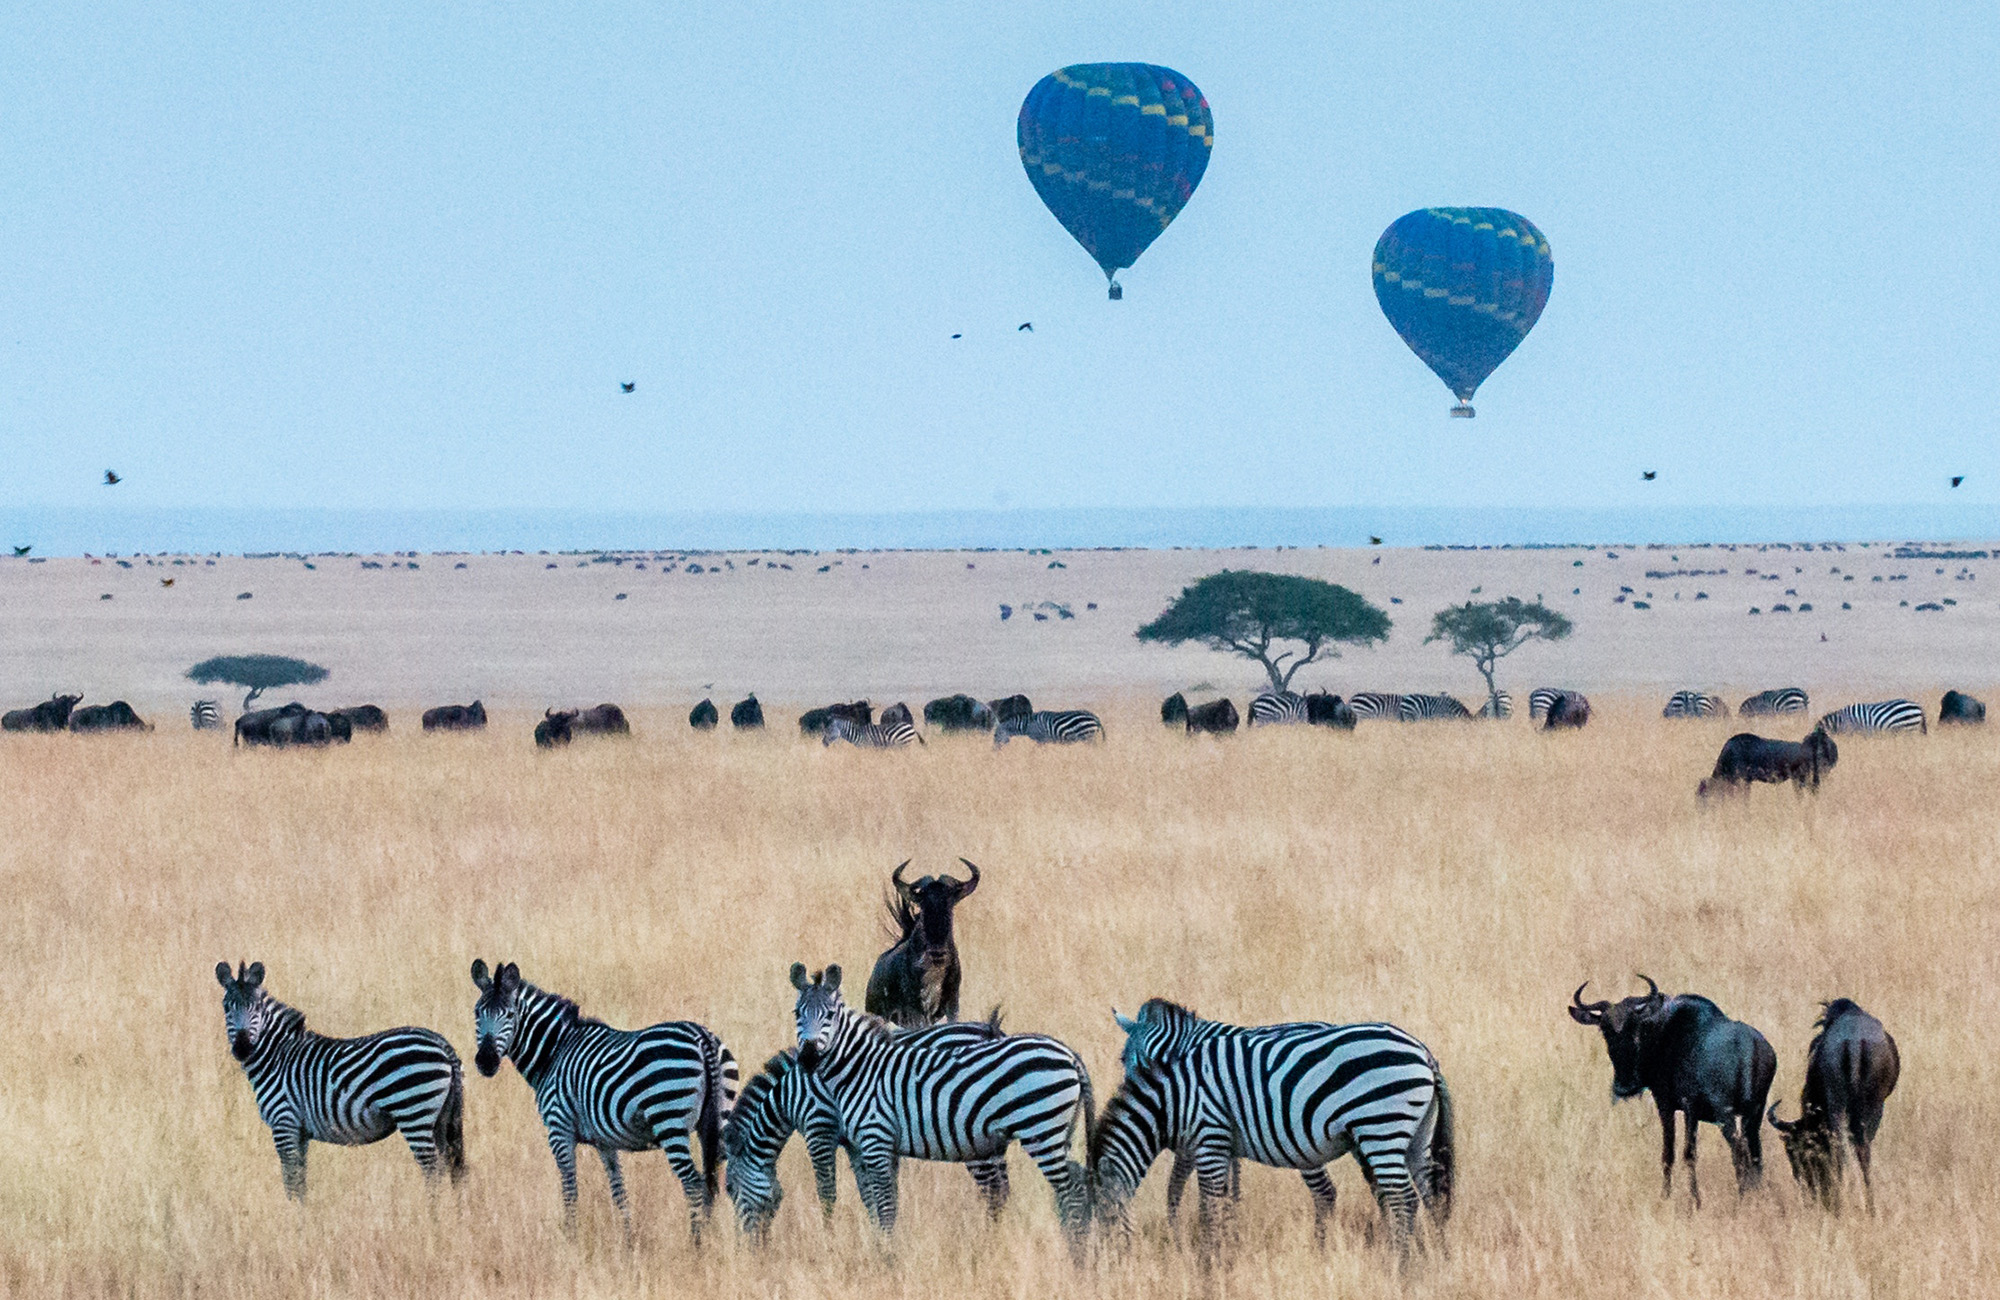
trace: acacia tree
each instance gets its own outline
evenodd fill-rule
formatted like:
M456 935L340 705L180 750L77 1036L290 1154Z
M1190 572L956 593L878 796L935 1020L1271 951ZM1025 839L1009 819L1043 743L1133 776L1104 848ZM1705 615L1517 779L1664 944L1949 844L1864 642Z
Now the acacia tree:
M1226 570L1205 577L1185 589L1158 617L1135 631L1141 641L1175 645L1192 641L1258 661L1266 671L1273 691L1285 692L1299 669L1323 658L1338 657L1337 643L1362 645L1386 639L1392 623L1386 613L1346 587L1303 576Z
M1544 606L1539 600L1529 604L1511 596L1495 602L1471 602L1441 610L1434 617L1431 633L1424 642L1448 641L1452 654L1471 658L1487 684L1491 714L1498 717L1498 689L1495 683L1496 662L1532 640L1555 641L1567 638L1573 627L1565 616Z
M290 657L266 654L219 656L202 661L187 670L186 677L200 684L225 684L248 688L242 706L247 712L252 703L264 690L291 685L312 685L324 680L330 675L328 669L310 662Z

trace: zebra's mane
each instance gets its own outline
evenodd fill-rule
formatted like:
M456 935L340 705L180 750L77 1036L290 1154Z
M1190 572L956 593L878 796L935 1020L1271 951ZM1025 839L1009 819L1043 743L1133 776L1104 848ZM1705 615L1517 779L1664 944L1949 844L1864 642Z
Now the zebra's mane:
M776 1091L780 1074L796 1067L796 1052L786 1051L772 1056L760 1071L744 1082L722 1132L722 1147L725 1154L733 1158L739 1154L749 1132L749 1125L736 1123L738 1117L748 1117Z
M259 989L261 999L270 1006L270 1031L280 1035L291 1032L306 1032L306 1017L304 1011L283 1002L267 992Z
M576 1001L563 995L541 988L523 980L517 994L533 994L546 1003L554 1006L557 1018L565 1024L592 1027L609 1027L601 1019L583 1015Z
M861 1027L864 1031L875 1039L886 1041L894 1039L899 1031L899 1027L887 1019L870 1014L847 1003L842 998L841 1005Z
M1203 1020L1193 1009L1164 998L1154 997L1146 1000L1140 1008L1136 1018L1144 1023L1163 1022L1168 1023L1198 1021Z

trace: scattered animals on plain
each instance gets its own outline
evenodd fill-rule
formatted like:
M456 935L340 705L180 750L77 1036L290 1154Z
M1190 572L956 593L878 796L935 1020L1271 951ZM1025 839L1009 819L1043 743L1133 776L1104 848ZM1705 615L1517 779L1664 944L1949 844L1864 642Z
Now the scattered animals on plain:
M1222 698L1187 710L1184 719L1186 733L1190 735L1199 734L1221 735L1234 733L1238 728L1240 720L1237 710L1229 699Z
M689 724L694 730L713 730L719 725L719 712L711 699L705 698L690 711Z
M81 695L59 695L27 709L11 710L0 716L0 730L20 732L57 732L67 730L73 710L82 699Z
M437 730L471 730L484 728L487 724L487 717L481 701L476 700L469 705L446 705L427 710L422 714L421 723L422 729L427 732Z
M990 732L995 724L994 712L988 704L968 695L960 693L931 700L923 707L923 718L926 725L947 733Z
M1870 1172L1873 1142L1881 1124L1884 1107L1900 1076L1900 1058L1895 1042L1878 1020L1850 999L1842 998L1824 1004L1817 1034L1810 1045L1799 1120L1780 1120L1776 1103L1768 1115L1783 1140L1795 1179L1829 1211L1838 1212L1847 1149L1852 1148L1860 1171L1867 1209L1874 1210Z
M1983 702L1956 690L1949 690L1942 696L1938 715L1939 725L1983 725L1986 717L1986 707Z
M1584 1004L1580 996L1587 984L1578 986L1568 1012L1577 1023L1600 1028L1613 1068L1613 1101L1651 1092L1662 1128L1663 1195L1671 1196L1675 1148L1675 1115L1682 1115L1685 1125L1685 1158L1691 1195L1698 1209L1700 1201L1695 1161L1698 1123L1716 1124L1730 1147L1740 1195L1760 1183L1762 1172L1761 1131L1767 1097L1776 1072L1776 1056L1761 1032L1729 1018L1708 998L1685 994L1667 998L1650 978L1640 975L1650 987L1648 995Z
M106 705L85 706L72 710L69 719L69 730L73 733L90 733L114 731L152 731L153 727L139 718L127 702L119 700Z
M1837 745L1825 731L1817 728L1799 742L1768 739L1746 732L1731 737L1723 746L1711 776L1699 783L1697 794L1702 797L1730 790L1747 791L1750 782L1781 783L1791 780L1796 791L1810 789L1817 793L1822 776L1834 767L1838 759Z
M740 730L763 729L765 722L761 705L753 694L733 706L730 716L732 727Z
M893 895L887 906L898 935L896 942L877 959L866 990L865 1011L902 1027L921 1027L958 1019L962 969L954 932L954 908L979 887L980 871L974 863L960 858L971 874L964 882L947 875L923 876L913 884L903 878L908 859L892 872Z

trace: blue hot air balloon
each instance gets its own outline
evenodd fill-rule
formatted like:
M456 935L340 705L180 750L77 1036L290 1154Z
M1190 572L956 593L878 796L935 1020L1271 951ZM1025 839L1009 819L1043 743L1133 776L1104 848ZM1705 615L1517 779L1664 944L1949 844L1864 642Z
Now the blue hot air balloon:
M1017 137L1022 163L1044 204L1106 272L1111 300L1123 297L1115 272L1130 266L1183 208L1202 178L1212 147L1212 121L1206 100L1188 79L1170 69L1141 62L1071 65L1042 78L1025 99L1018 118Z
M1412 351L1441 378L1460 400L1450 414L1468 419L1475 414L1470 402L1479 385L1516 349L1542 313L1552 288L1553 265L1548 241L1529 220L1501 208L1427 208L1401 216L1380 237L1373 256L1374 287L1382 311Z

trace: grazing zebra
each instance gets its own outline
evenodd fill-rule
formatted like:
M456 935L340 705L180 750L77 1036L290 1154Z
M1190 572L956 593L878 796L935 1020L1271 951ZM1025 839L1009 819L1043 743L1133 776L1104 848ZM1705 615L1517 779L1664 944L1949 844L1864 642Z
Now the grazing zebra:
M1744 699L1738 710L1739 716L1771 716L1806 712L1809 706L1807 693L1801 688L1789 687L1764 691Z
M1452 1101L1435 1059L1419 1040L1392 1025L1303 1023L1247 1028L1203 1020L1177 1005L1156 999L1148 1002L1137 1020L1118 1019L1127 1032L1126 1079L1092 1132L1090 1168L1099 1214L1111 1225L1129 1234L1128 1204L1151 1164L1166 1149L1191 1159L1202 1196L1203 1227L1211 1231L1228 1208L1235 1157L1300 1171L1315 1200L1316 1231L1322 1233L1334 1207L1334 1189L1323 1167L1338 1156L1354 1153L1398 1242L1406 1247L1421 1204L1440 1227L1450 1215L1453 1150Z
M581 1015L575 1002L524 982L513 962L489 975L485 961L475 959L470 973L481 994L475 1005L476 1067L487 1078L497 1073L503 1057L510 1058L532 1088L561 1181L565 1231L574 1231L577 1194L575 1147L595 1146L606 1171L614 1201L630 1232L630 1218L618 1152L661 1148L688 1196L694 1238L698 1241L714 1197L722 1126L736 1095L735 1058L712 1031L690 1021L662 1023L634 1031L619 1030ZM699 1170L691 1156L690 1135L700 1135L704 1162Z
M870 724L857 723L848 718L835 716L829 720L822 738L823 747L842 741L861 748L888 749L923 743L908 708L898 705L884 711L881 722Z
M1529 698L1530 718L1532 722L1543 722L1552 705L1559 699L1566 697L1579 700L1585 698L1578 692L1559 688L1543 687L1531 691Z
M761 1072L745 1083L723 1133L725 1185L744 1231L755 1239L764 1236L782 1201L782 1189L776 1177L776 1165L783 1148L795 1130L805 1139L824 1216L830 1221L836 1206L836 1150L844 1143L833 1097L816 1073L799 1066L796 1049L773 1056ZM900 1033L903 1042L932 1047L991 1041L1001 1036L997 1010L986 1023L954 1022ZM1009 1181L1003 1155L965 1162L993 1217L998 1218L1009 1197ZM850 1164L860 1173L850 1144Z
M995 727L995 747L1000 747L1016 736L1025 737L1039 744L1069 744L1103 739L1104 731L1102 724L1095 714L1084 710L1062 710L1058 711L1038 711L1026 716L1016 715L1002 719Z
M367 1145L400 1131L428 1180L444 1172L456 1184L467 1172L462 1128L463 1084L460 1061L444 1037L424 1028L402 1027L352 1039L332 1038L308 1031L303 1013L275 999L263 988L264 964L239 965L234 977L227 962L218 962L214 972L224 991L223 1008L231 1052L250 1080L260 1117L271 1128L288 1197L303 1201L306 1191L307 1148L312 1140L341 1145Z
M195 701L190 710L191 727L196 730L213 730L222 728L222 721L218 701L204 699Z
M1824 715L1818 722L1818 728L1832 735L1851 733L1916 731L1927 734L1927 724L1923 708L1913 700L1901 698L1878 702L1854 704Z
M1391 693L1361 692L1349 697L1347 702L1357 720L1375 718L1398 720L1403 696Z
M1407 694L1400 696L1396 717L1403 722L1423 721L1443 719L1469 719L1473 716L1463 703L1450 694Z
M1248 711L1248 726L1303 724L1309 721L1306 702L1304 696L1288 691L1280 693L1264 692L1252 699Z
M1694 690L1682 690L1674 693L1665 706L1662 716L1666 718L1708 718L1729 716L1726 703L1721 697Z
M1512 696L1508 691L1502 689L1491 695L1482 705L1477 717L1484 720L1506 720L1511 719L1514 707Z
M885 1232L895 1228L900 1157L964 1163L1003 1157L1008 1144L1017 1140L1054 1189L1060 1221L1077 1250L1089 1220L1088 1183L1069 1153L1079 1119L1087 1136L1095 1121L1089 1073L1076 1053L1055 1039L1037 1035L1008 1035L983 1043L929 1047L846 1005L840 994L840 967L830 966L809 982L803 964L793 965L790 980L799 992L795 1012L801 1066L816 1073L832 1096L862 1200L872 1220Z

